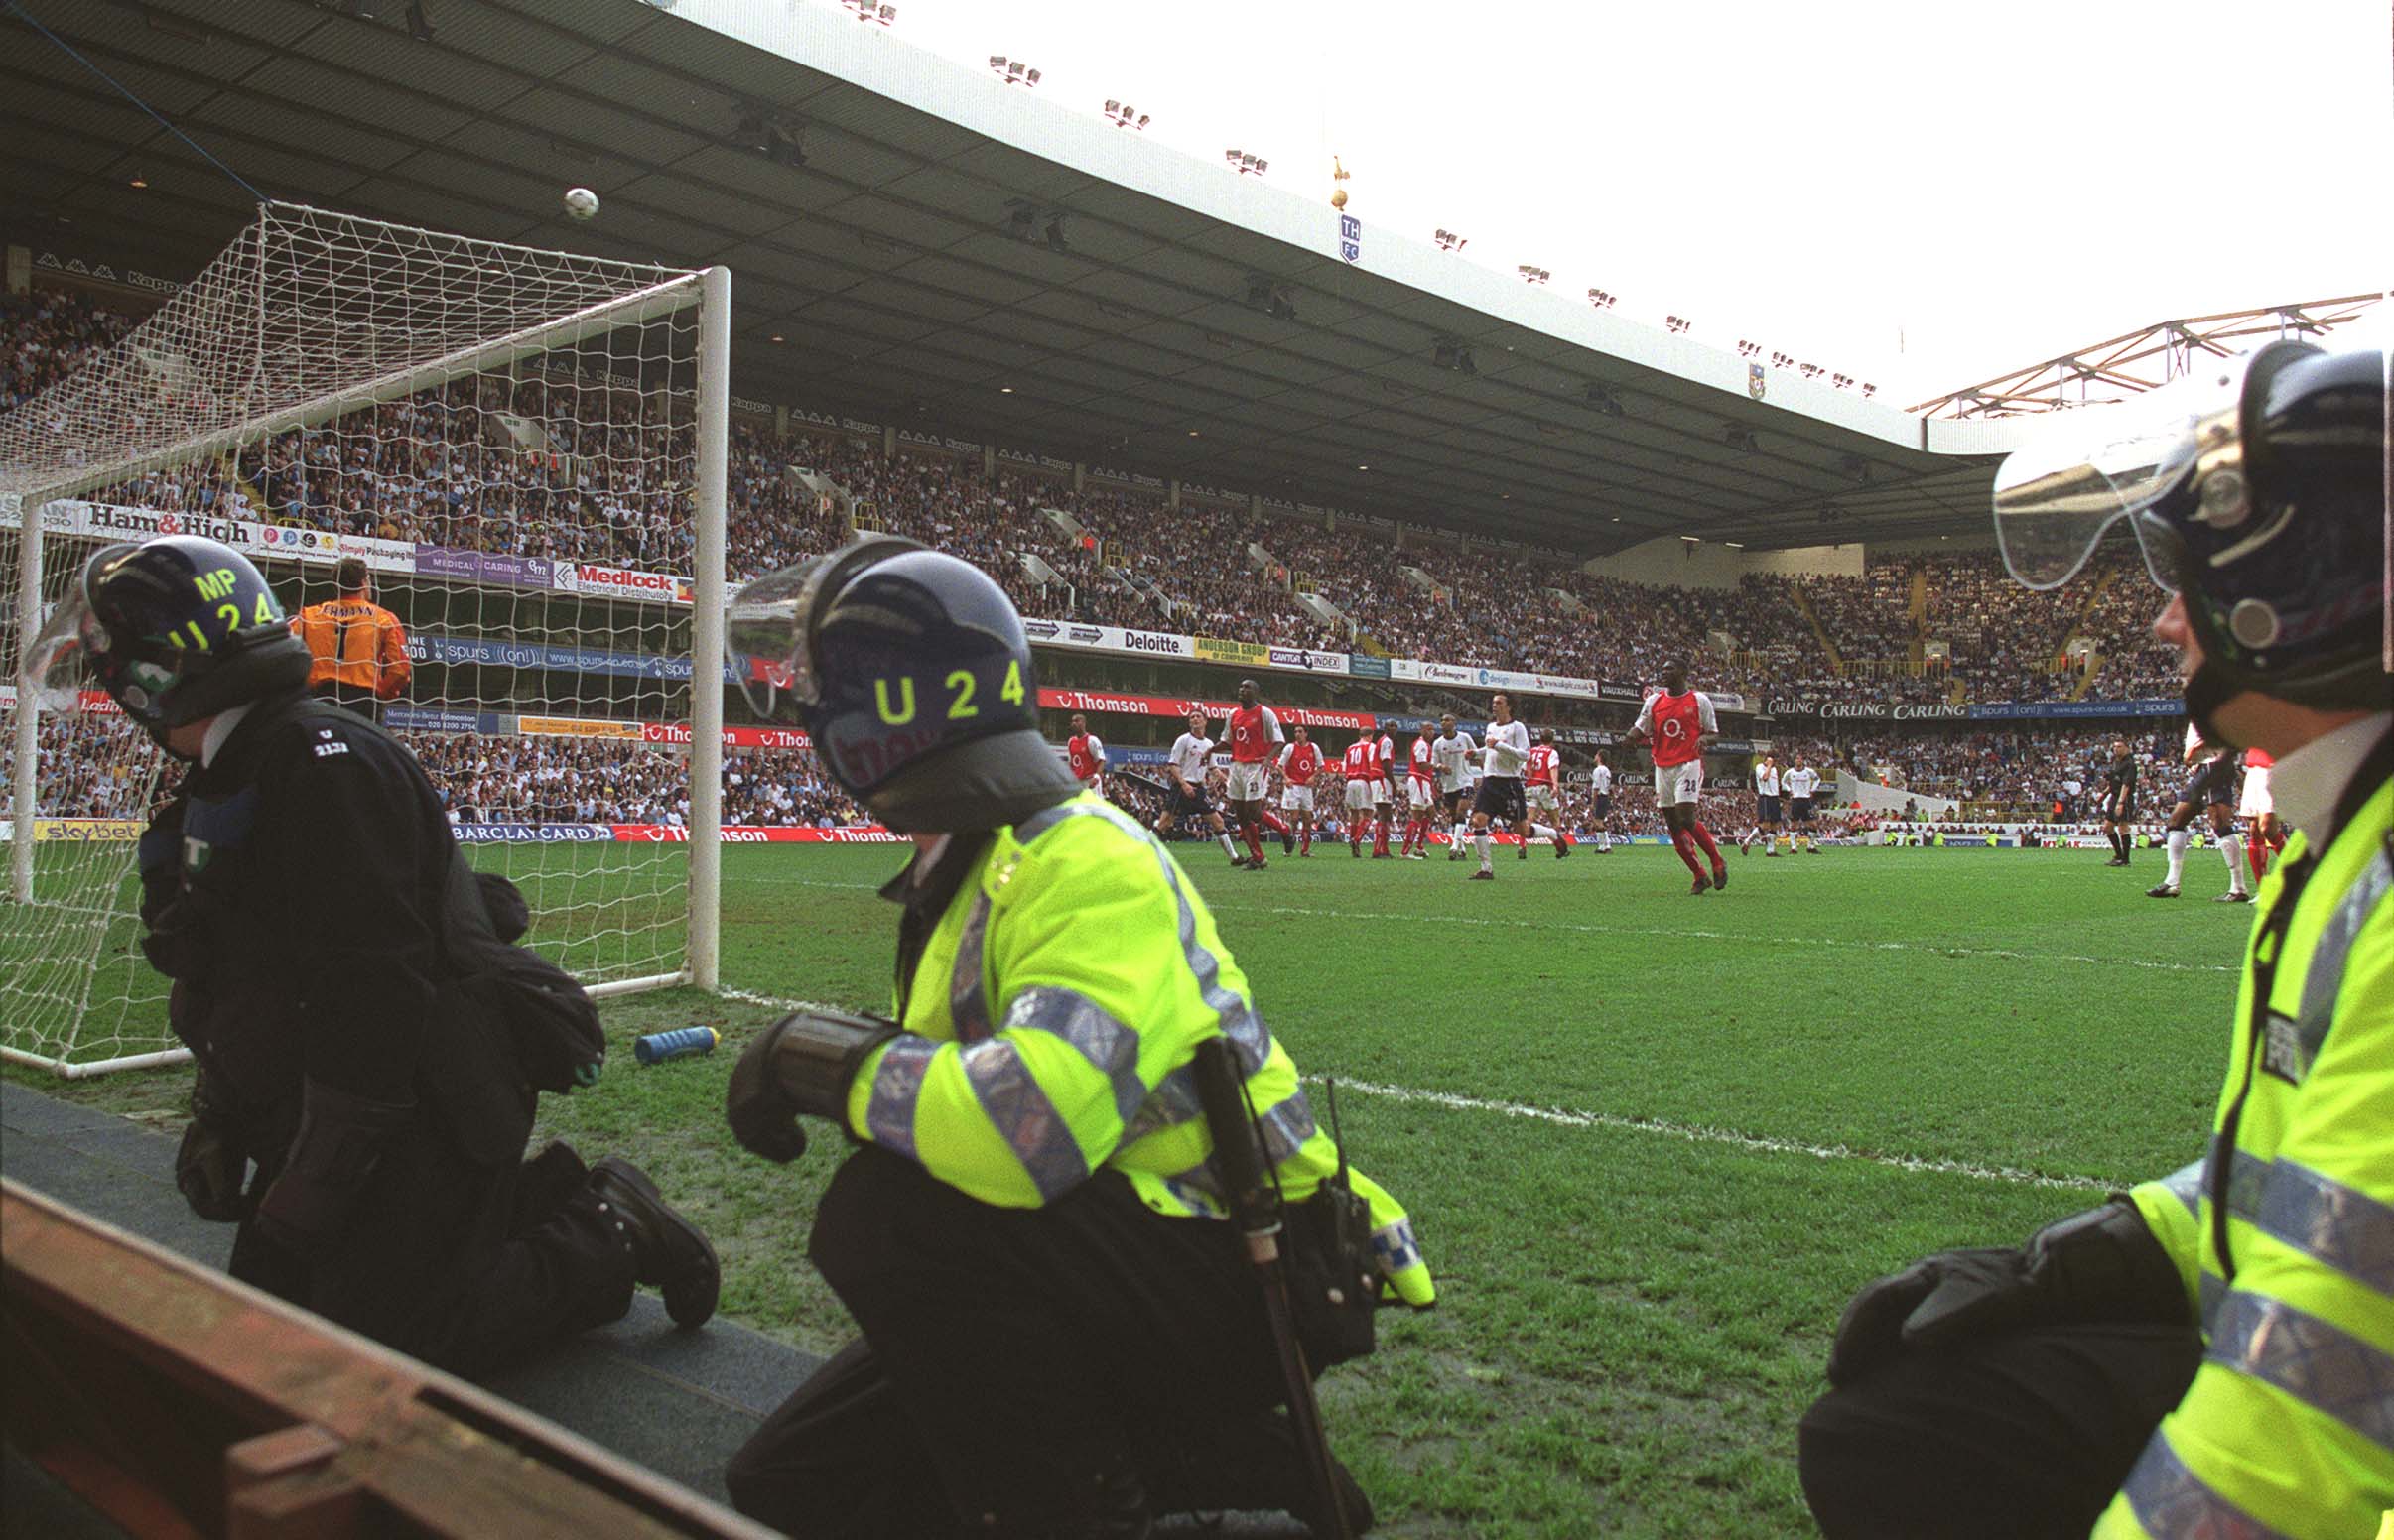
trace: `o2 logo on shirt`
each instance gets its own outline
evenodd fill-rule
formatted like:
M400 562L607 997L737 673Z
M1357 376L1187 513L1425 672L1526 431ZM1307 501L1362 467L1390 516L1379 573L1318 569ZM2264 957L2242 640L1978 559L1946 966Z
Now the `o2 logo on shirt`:
M1668 718L1662 724L1662 733L1665 738L1675 740L1683 739L1685 735L1685 729L1684 724L1675 718Z

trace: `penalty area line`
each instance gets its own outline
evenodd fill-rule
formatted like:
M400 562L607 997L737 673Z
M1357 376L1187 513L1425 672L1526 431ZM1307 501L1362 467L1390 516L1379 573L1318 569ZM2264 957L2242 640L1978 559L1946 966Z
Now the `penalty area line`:
M1615 1129L1664 1136L1692 1143L1716 1144L1761 1153L1803 1156L1824 1161L1854 1161L1907 1172L1948 1175L2064 1191L2115 1191L2126 1187L2090 1178L2057 1177L2020 1169L1857 1150L1846 1145L1819 1145L1662 1119L1563 1109L1387 1085L1368 1081L1308 1074L1301 1079L1316 1084L1333 1077L1339 1089L1406 1103L1431 1105L1454 1110L1485 1112L1565 1127Z

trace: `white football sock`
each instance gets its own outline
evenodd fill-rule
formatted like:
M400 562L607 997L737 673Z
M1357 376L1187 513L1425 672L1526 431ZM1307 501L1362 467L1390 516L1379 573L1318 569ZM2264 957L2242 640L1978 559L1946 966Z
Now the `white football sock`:
M2239 841L2232 837L2222 837L2215 842L2226 864L2230 878L2230 892L2246 892L2245 863Z
M1226 855L1230 856L1234 860L1240 859L1229 834L1225 833L1217 835L1217 839Z
M1532 822L1529 827L1530 837L1553 839L1557 837L1557 833L1553 828Z
M1492 869L1491 853L1492 847L1492 836L1484 832L1474 835L1474 841L1482 867Z
M2181 885L2186 855L2192 837L2189 831L2182 829L2169 832L2167 837L2168 885L2175 887Z

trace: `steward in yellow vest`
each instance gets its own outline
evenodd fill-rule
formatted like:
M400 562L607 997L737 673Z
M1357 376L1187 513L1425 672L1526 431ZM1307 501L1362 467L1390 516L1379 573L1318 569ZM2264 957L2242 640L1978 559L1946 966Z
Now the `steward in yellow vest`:
M729 1088L727 1114L743 1147L776 1161L801 1153L800 1113L831 1120L856 1144L818 1208L809 1254L864 1333L796 1392L735 1457L726 1480L739 1509L797 1534L1139 1537L1164 1512L1286 1509L1326 1532L1297 1458L1261 1292L1225 1209L1225 1185L1191 1064L1200 1043L1226 1041L1288 1215L1286 1275L1310 1371L1372 1350L1372 1314L1382 1302L1428 1308L1435 1293L1405 1211L1342 1157L1200 896L1167 849L1133 818L1079 786L1037 730L1036 686L1022 624L1000 587L968 564L897 539L874 538L748 585L731 607L732 660L761 715L795 707L832 775L917 847L882 895L900 907L892 1018L802 1011L777 1023L745 1050ZM1356 1533L1370 1524L1369 1501L1339 1471L1340 1501ZM1343 1192L1355 1217L1343 1232L1325 1217Z
M2376 1535L2394 1501L2394 659L2386 653L2386 354L2280 341L2238 360L2203 360L2187 380L2063 432L2091 436L2018 450L1997 474L1997 534L2013 576L2038 588L2066 581L2113 520L2128 519L2156 579L2174 594L2153 631L2180 654L2189 711L2205 741L2271 752L2278 812L2299 831L2259 895L2220 1092L2199 1160L2036 1234L2025 1247L1942 1252L1862 1290L1840 1321L1828 1367L1832 1389L1805 1416L1798 1442L1805 1495L1827 1536L2097 1536L2099 1540L2335 1540Z

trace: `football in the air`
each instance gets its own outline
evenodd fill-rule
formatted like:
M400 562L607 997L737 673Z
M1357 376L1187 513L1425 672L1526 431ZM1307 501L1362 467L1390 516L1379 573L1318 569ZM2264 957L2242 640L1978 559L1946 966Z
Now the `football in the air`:
M569 216L578 221L588 221L596 216L599 208L599 200L597 194L587 188L576 187L566 192L563 198L565 209Z

